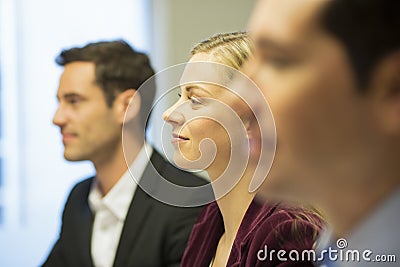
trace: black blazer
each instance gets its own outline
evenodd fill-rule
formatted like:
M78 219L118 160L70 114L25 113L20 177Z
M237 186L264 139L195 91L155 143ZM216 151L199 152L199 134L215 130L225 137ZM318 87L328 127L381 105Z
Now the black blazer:
M179 266L185 248L194 223L201 208L181 208L172 206L159 202L147 194L138 186L130 206L122 231L113 266L118 267L148 267ZM64 208L60 235L43 266L48 267L80 267L93 266L90 249L93 217L87 201L93 177L75 185L70 194ZM197 186L207 183L203 179L188 173L179 170L166 161L154 150L150 160L157 171L164 177L177 184L191 186ZM141 181L152 178L156 175L149 163L142 176Z

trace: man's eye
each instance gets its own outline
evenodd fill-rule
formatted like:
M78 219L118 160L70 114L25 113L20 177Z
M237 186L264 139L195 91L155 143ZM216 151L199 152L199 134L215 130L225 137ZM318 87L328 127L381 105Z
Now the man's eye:
M271 56L269 57L265 57L263 61L268 64L270 64L275 67L278 68L284 68L289 67L295 63L295 62L293 59L285 57L275 57Z
M68 100L68 103L73 104L73 105L79 103L80 101L80 99L76 98L72 98Z
M278 67L283 68L291 65L292 61L291 61L287 59L283 59L277 58L279 59L274 59L272 60L273 64L274 64Z

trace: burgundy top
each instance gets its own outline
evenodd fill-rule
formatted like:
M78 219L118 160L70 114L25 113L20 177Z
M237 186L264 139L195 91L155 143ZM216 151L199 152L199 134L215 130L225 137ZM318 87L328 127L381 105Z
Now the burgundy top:
M310 213L299 208L286 207L281 204L260 204L253 200L246 212L238 231L228 261L227 266L231 267L236 266L256 267L257 266L313 266L312 262L289 261L289 253L292 250L298 250L300 257L302 251L306 249L311 249L316 238L315 233L321 229L322 223L318 217ZM201 212L193 229L185 252L181 264L184 267L209 267L212 260L215 255L219 241L224 232L224 227L222 215L216 202L212 202ZM282 261L278 259L277 254L280 249L284 249L287 253L279 258L287 258L288 261ZM317 222L317 226L306 219L306 216ZM271 253L272 249L276 251Z

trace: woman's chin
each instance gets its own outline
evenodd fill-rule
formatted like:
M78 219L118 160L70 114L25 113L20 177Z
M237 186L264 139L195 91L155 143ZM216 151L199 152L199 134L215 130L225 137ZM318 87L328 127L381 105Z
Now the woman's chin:
M179 152L175 152L174 155L174 162L177 167L181 169L187 170L191 170L192 168L193 163L191 163L191 161L182 156Z
M185 170L189 171L198 170L203 170L208 166L203 166L206 164L202 164L201 161L197 160L193 160L189 159L178 152L175 152L173 157L175 165L179 168Z

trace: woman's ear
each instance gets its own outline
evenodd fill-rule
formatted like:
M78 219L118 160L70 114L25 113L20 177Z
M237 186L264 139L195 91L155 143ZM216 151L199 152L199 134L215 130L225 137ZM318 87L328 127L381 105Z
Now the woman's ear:
M141 98L140 96L135 89L127 89L120 93L116 98L114 103L114 107L113 107L118 120L121 124L125 122L128 122L138 118L141 102Z
M243 124L244 128L245 127L247 135L248 135L248 138L251 138L253 134L252 127L253 129L253 122L248 118L246 118L242 120Z
M382 129L387 134L400 136L400 52L398 52L389 56L380 64L376 70L372 85L372 91L371 93L375 95L375 103Z
M251 157L259 159L260 154L261 150L261 137L259 124L254 116L251 118L243 120L243 124L246 130L248 142L249 142L249 146L250 150L249 152Z
M248 115L243 117L242 120L243 125L245 128L249 139L255 138L259 138L259 126L257 120L252 111L248 111L247 113L251 113Z

